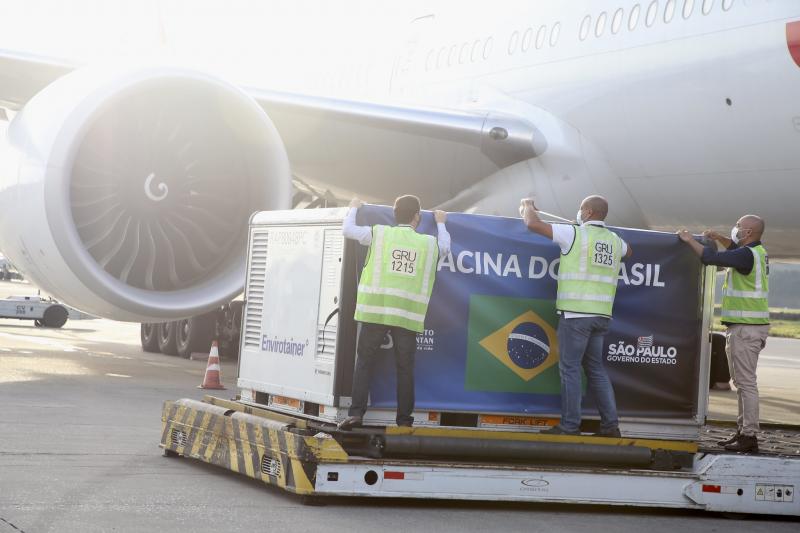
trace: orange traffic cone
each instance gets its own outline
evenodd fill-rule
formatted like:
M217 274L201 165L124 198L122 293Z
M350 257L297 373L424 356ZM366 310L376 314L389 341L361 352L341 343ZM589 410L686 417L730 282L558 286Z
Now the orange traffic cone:
M218 344L217 340L213 340L210 351L206 370L203 382L198 388L207 389L214 389L223 390L227 389L221 384L221 370L219 357Z

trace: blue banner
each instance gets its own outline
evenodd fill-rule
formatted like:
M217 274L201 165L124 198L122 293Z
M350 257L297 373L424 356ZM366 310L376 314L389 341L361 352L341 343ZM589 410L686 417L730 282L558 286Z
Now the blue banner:
M425 410L526 415L558 414L560 410L556 301L559 249L553 242L528 231L520 219L464 214L450 214L446 225L452 239L452 253L440 259L424 334L419 335L416 359L416 408ZM689 418L694 416L698 381L701 319L701 265L690 249L673 234L613 228L632 248L634 255L623 263L610 331L605 339L604 359L615 390L620 416ZM370 393L372 407L395 408L395 369L391 349L386 349L376 370ZM393 224L392 209L367 205L359 210L357 221L360 225ZM436 227L431 213L425 212L418 230L435 236ZM584 413L596 413L590 390L584 399ZM366 247L360 247L359 271L366 255Z

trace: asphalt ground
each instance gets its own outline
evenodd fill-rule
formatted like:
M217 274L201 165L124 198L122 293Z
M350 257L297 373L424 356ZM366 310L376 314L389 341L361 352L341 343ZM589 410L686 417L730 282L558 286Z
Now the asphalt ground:
M36 329L31 321L0 320L0 532L191 531L432 531L597 531L598 526L611 531L719 531L742 527L750 531L798 531L799 521L773 517L729 517L699 512L593 506L335 498L322 507L305 507L298 498L228 471L188 460L163 457L159 448L161 403L166 399L201 398L205 391L199 389L206 363L141 352L138 325L99 320L70 322L61 330ZM796 415L796 392L791 386L799 376L800 341L782 343L770 341L760 371L763 403L774 398L761 413L765 416L777 416L785 410ZM235 396L235 363L222 362L223 383L229 390L216 392L221 397ZM729 400L735 393L715 393L711 410L730 415ZM0 296L34 291L29 285L0 283ZM784 389L795 396L777 397Z

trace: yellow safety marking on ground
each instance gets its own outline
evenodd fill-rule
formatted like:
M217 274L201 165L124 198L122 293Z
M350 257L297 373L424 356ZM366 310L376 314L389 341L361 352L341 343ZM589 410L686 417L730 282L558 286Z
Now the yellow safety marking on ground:
M247 425L244 420L239 420L238 423L240 440L242 448L242 455L246 473L250 477L255 477L255 471L253 463L253 458L247 429Z
M205 436L211 416L211 412L208 411L203 414L197 434L191 450L190 452L191 456L195 457L198 456L202 444L205 440L204 436Z
M447 428L409 428L390 426L385 429L386 435L412 435L421 436L505 440L534 441L541 442L590 444L616 446L639 446L656 449L694 453L698 450L697 442L628 438L624 437L618 439L585 435L548 435L536 433L511 432Z

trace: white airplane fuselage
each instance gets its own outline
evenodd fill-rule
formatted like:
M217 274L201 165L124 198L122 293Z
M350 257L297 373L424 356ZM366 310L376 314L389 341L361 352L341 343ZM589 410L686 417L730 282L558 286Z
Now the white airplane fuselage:
M361 63L357 57L330 65L318 92L326 95L414 106L505 111L528 119L541 130L549 145L541 156L498 172L496 176L476 185L478 194L457 208L507 215L515 214L520 196L534 195L543 209L572 219L581 199L591 193L605 194L611 202L612 223L669 230L681 227L727 231L743 213L757 213L767 220L766 242L773 256L800 257L800 232L795 221L800 191L800 66L792 56L787 35L791 23L800 24L800 2L786 1L617 0L592 2L505 2L481 8L448 2L430 9L421 6L401 31L389 70L384 57ZM378 199L428 186L411 172L407 180L393 188L376 180L372 190L344 164L318 179ZM295 173L313 181L318 177L306 171L306 161L315 159L300 145L286 144ZM299 91L318 67L312 64L300 79L272 75L272 80L283 80L280 90ZM447 192L455 196L469 184L458 183ZM440 204L441 194L430 199Z

